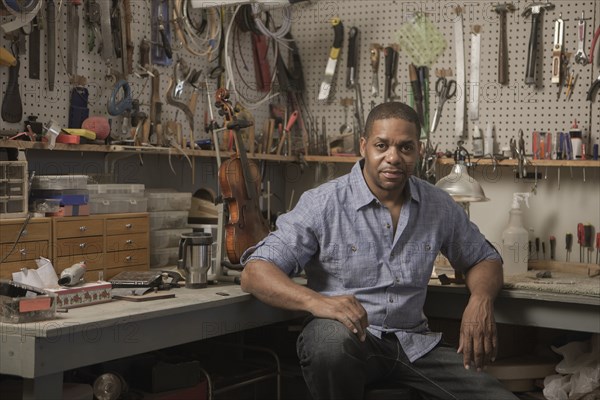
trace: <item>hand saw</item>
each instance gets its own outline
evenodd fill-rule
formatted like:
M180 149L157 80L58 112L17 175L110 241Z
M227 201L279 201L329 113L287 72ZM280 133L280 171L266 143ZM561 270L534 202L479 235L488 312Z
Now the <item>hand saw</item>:
M330 97L331 88L336 69L337 62L340 54L343 38L344 29L341 21L337 16L331 20L334 31L334 39L332 47L331 46L329 57L326 68L320 88L318 96L318 100L326 100Z

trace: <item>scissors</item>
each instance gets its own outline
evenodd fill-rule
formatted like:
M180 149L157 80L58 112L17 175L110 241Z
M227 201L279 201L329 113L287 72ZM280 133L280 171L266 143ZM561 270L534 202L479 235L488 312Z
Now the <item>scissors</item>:
M440 77L436 83L436 93L438 97L438 104L434 116L431 127L430 133L434 133L437 128L443 107L445 102L456 95L456 80L448 80L444 77Z

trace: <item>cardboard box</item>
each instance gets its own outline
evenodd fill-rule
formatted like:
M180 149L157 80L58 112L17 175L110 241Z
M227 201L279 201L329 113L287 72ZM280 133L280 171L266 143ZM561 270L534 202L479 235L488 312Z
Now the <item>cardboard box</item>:
M57 307L62 308L72 308L107 302L111 300L111 293L112 287L111 283L104 281L99 281L95 282L85 283L84 284L72 287L64 287L45 289L48 291L57 294Z
M84 204L82 205L69 205L61 206L57 212L46 212L46 216L62 217L77 216L90 216L90 208L89 204Z

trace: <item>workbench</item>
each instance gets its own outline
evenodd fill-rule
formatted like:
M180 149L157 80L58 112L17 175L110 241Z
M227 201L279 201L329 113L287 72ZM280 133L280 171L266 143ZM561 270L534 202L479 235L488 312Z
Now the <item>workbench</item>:
M242 291L238 285L221 284L203 289L174 289L175 298L142 302L114 301L87 307L72 309L50 321L14 325L0 323L0 373L24 377L24 399L61 399L63 371L208 338L262 326L298 317L303 314L277 309L266 305ZM496 322L501 323L592 332L600 332L600 298L580 295L568 296L521 290L503 290L496 301ZM430 317L460 319L468 298L468 291L464 286L456 285L443 286L431 284L424 312Z

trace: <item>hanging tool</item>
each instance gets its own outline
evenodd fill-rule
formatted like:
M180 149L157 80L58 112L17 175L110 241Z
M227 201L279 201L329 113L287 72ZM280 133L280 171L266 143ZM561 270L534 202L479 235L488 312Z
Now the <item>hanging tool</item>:
M353 104L353 99L351 98L341 98L340 103L344 109L344 123L340 126L339 131L341 135L347 134L353 132L352 126L348 123L348 107Z
M596 79L591 85L587 93L586 100L592 102L595 94L598 90L600 87L600 74Z
M481 25L473 25L471 33L471 42L470 85L472 87L471 98L468 104L468 114L470 122L479 120L479 105L480 83L480 65L481 43Z
M23 112L18 79L19 79L20 59L19 61L18 51L14 51L15 57L15 65L9 67L8 78L8 82L6 86L6 89L2 103L1 112L1 117L3 121L10 123L16 123L21 121ZM18 46L15 42L13 45L13 49Z
M152 64L167 66L172 64L172 50L170 42L169 7L169 3L165 0L152 0L152 21L154 21L151 31L151 41L152 45L151 58Z
M494 11L499 15L500 21L499 48L498 67L498 76L497 81L502 85L508 84L508 55L507 32L507 13L512 12L516 9L513 3L498 4L494 6Z
M585 66L589 62L588 58L585 53L584 49L585 43L585 36L586 24L584 16L584 12L582 12L581 16L578 23L578 46L577 51L575 55L575 62L581 65Z
M457 17L454 21L453 28L454 44L455 48L456 70L456 81L457 85L463 92L457 96L455 114L455 137L459 140L464 136L465 132L466 86L465 55L464 46L463 19L462 8L458 5L455 9Z
M529 41L527 60L526 68L525 83L529 85L536 85L537 59L537 43L539 20L540 16L544 11L553 9L555 6L547 0L545 3L534 1L530 4L526 6L522 14L523 17L527 17L531 16L531 29Z
M393 81L394 81L397 68L398 60L398 52L394 45L384 47L385 74L384 91L384 96L383 103L388 102L392 100L395 96L393 93Z
M594 34L589 54L589 63L591 64L593 63L595 47L600 37L600 25L599 25L596 30ZM600 54L597 58L597 66L600 66Z
M356 27L352 27L349 32L348 66L346 86L350 89L354 89L355 93L354 122L354 151L356 155L360 154L359 144L361 135L363 134L364 124L362 93L360 85L358 83L358 65L359 43L359 31Z
M53 0L46 0L47 24L47 67L48 91L54 91L55 77L56 53L56 29L55 25L56 21L56 12L55 5Z
M549 237L550 249L550 258L551 260L555 260L556 258L556 240L555 236L551 236Z
M448 99L453 98L456 94L456 89L457 85L455 80L448 80L444 77L439 77L436 83L436 93L438 97L438 102L436 110L433 119L430 131L430 134L433 134L436 130L440 120L442 111L445 103Z
M419 78L418 77L417 70L415 65L411 63L409 66L409 75L415 107L421 126L425 125L424 124L423 119L423 94Z
M99 41L98 46L98 54L101 50L102 46L102 38L100 29L101 17L101 12L100 5L94 0L89 0L84 3L85 16L85 20L88 26L88 52L91 52L94 48L96 44L96 38Z
M70 31L67 37L67 73L72 76L77 75L77 63L79 56L79 7L81 4L81 0L70 0L67 6L67 25Z
M28 48L29 74L29 78L38 80L40 77L40 47L41 27L40 23L41 19L39 15L36 15L33 19L31 25L31 31L28 36L29 42Z
M134 45L132 40L131 25L133 21L131 6L131 0L123 0L122 6L123 8L125 28L125 51L123 59L124 59L124 73L126 76L133 73L133 59Z
M107 108L109 115L116 116L120 115L131 110L132 108L132 98L131 89L128 82L122 78L121 80L117 81L113 88L107 104ZM123 93L119 95L122 89Z
M371 89L371 93L372 97L377 97L379 94L379 84L378 73L380 57L381 46L377 43L372 43L370 46L370 63L372 72Z
M561 70L563 55L564 27L564 21L562 18L562 13L560 13L558 18L556 19L554 29L554 42L553 47L552 70L552 75L551 82L559 84L561 83ZM559 93L560 95L560 88Z
M298 111L294 111L290 116L283 130L282 135L278 144L276 152L277 155L280 155L283 148L287 142L287 150L285 155L290 156L292 155L292 147L291 130L296 121L298 117Z
M17 60L13 54L6 49L2 47L0 47L0 66L16 66L17 64Z
M333 44L330 50L328 60L321 84L318 96L318 100L322 101L329 100L331 93L331 88L333 85L333 81L336 69L337 62L341 51L341 47L343 43L344 29L342 21L338 17L334 17L331 22L334 32L334 37Z
M573 238L573 234L571 233L567 233L565 238L566 248L565 246L566 252L566 261L569 262L570 260L570 255L572 248Z

